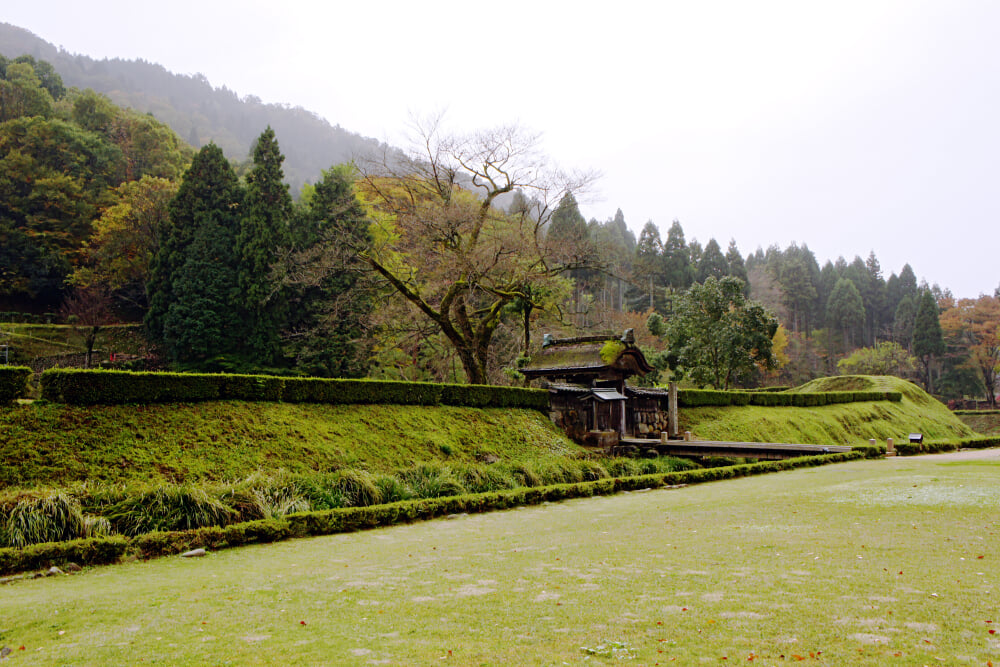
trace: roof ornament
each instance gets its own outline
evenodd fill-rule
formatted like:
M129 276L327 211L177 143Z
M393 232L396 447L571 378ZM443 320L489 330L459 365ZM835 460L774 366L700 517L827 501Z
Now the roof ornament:
M635 343L634 328L629 328L625 330L624 334L621 339L621 342L627 345L634 345Z

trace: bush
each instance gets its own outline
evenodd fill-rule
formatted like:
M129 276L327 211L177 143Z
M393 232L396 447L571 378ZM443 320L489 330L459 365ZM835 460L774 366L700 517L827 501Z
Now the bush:
M369 472L350 469L338 472L334 482L334 488L341 493L346 501L346 506L367 506L380 504L382 500L382 495L374 477Z
M769 407L785 406L790 407L814 407L841 403L875 401L889 401L898 402L902 400L902 392L884 391L851 391L803 393L791 392L764 392L692 390L678 390L678 405L684 407L746 405Z
M416 497L424 499L461 495L468 493L460 479L455 476L449 467L433 463L424 463L402 472L401 476L403 480L413 491Z
M130 544L127 538L120 536L113 536L99 539L78 539L69 541L31 545L23 549L7 548L0 549L0 574L10 574L64 565L70 561L82 565L95 565L115 563L128 552Z
M237 513L217 499L210 496L204 489L187 486L161 486L125 499L108 508L106 517L117 532L133 536L158 531L173 531L228 524L237 518Z
M28 391L27 382L32 373L31 368L20 366L2 366L0 369L0 405L8 404L19 398L25 397Z
M257 375L139 372L107 370L49 369L42 374L42 397L49 401L81 405L134 403L183 402L219 400L273 401L349 404L449 405L459 406L524 408L548 410L548 395L547 391L510 387L436 384L432 383L285 377Z
M38 496L21 497L11 509L5 512L2 528L2 545L19 548L38 543L66 541L86 536L87 530L79 502L67 493L51 492Z

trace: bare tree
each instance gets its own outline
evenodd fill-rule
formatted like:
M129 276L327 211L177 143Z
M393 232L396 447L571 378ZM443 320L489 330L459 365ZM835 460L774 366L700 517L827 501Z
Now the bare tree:
M112 300L108 290L98 287L76 288L68 295L60 308L60 314L73 328L77 332L83 336L86 349L86 356L85 367L91 367L93 351L98 333L112 320Z
M435 324L454 347L470 383L487 383L491 343L507 306L519 300L522 310L551 309L555 300L546 298L564 291L568 271L592 266L597 258L591 247L549 243L544 230L555 205L567 192L583 193L596 177L593 173L565 173L551 166L539 148L539 138L512 124L457 137L443 131L440 115L425 122L414 122L415 147L404 161L384 159L362 163L359 193L373 215L375 243L359 251L367 263L395 290ZM520 191L519 203L510 214L500 208L500 202Z

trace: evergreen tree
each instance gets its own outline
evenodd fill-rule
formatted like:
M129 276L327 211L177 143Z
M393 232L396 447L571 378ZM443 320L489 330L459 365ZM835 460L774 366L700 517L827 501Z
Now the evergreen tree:
M176 361L197 362L236 348L241 333L234 328L241 309L235 265L236 261L235 237L244 194L235 173L219 147L209 143L197 153L169 207L169 222L160 229L158 249L151 259L150 304L145 320L151 339L165 344L168 357ZM215 332L218 336L210 341L196 341L186 332ZM195 343L193 348L185 348L188 343Z
M808 329L809 315L817 296L817 292L804 262L798 256L783 262L778 278L783 290L783 301L791 318L792 330L796 332L803 331L808 335Z
M917 300L909 294L902 298L897 306L895 313L893 327L893 335L896 343L912 352L913 334L917 308Z
M931 372L931 366L933 359L944 354L945 348L937 304L931 291L925 290L920 297L913 328L913 342L912 347L913 353L920 361L923 368L923 378L925 389L928 393L934 393L933 380Z
M734 239L731 240L725 256L728 266L727 274L743 281L745 285L744 291L744 295L748 295L749 291L749 282L747 269L743 258L738 248Z
M831 326L826 321L826 315L829 298L833 291L834 287L841 276L836 266L831 261L827 261L824 265L820 272L817 287L818 297L817 295L818 313L817 326Z
M663 248L664 279L667 286L675 290L685 290L693 283L693 273L691 268L689 254L683 230L678 220L674 220L668 232Z
M334 377L364 377L369 367L369 339L365 334L367 319L373 308L371 292L366 283L367 268L357 253L371 243L369 222L355 196L352 169L344 165L325 171L309 197L300 201L293 230L297 252L291 257L296 269L285 273L300 278L287 280L291 308L283 332L285 354L293 363L295 368L310 375Z
M729 270L729 265L725 258L717 241L712 237L705 247L697 266L697 272L696 281L703 284L709 277L713 277L719 280L727 275Z
M572 193L567 192L560 200L550 219L548 227L548 237L558 243L566 242L576 244L586 240L589 236L587 224L579 209L577 201Z
M163 320L163 342L169 358L173 361L211 369L228 367L217 365L221 356L234 351L240 343L239 291L236 282L233 221L222 216L209 214L200 219L191 244L186 249L183 262L176 273L173 283L174 300L169 306Z
M865 322L865 312L861 294L852 281L846 278L842 278L837 281L831 294L827 306L827 325L841 332L843 339L845 353L852 347L856 333L862 330Z
M253 150L253 166L247 177L245 203L236 240L238 258L238 282L243 303L245 334L245 355L256 363L264 366L273 364L280 355L280 329L285 317L285 301L279 295L270 271L281 250L289 245L288 227L292 209L292 200L285 183L281 165L284 160L272 129L268 127L260 136Z
M644 226L640 234L636 248L636 258L635 263L637 287L643 292L648 299L648 308L651 310L655 308L655 297L658 285L662 284L663 266L663 247L658 227L650 219ZM640 303L635 304L641 308L645 307Z

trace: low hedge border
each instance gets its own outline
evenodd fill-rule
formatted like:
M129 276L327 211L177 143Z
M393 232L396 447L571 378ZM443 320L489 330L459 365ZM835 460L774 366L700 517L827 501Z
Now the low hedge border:
M678 402L681 407L722 406L748 406L777 407L781 406L794 407L813 407L843 403L874 401L889 401L898 402L902 400L902 393L890 391L855 391L803 393L697 390L678 390Z
M281 518L253 521L221 527L208 527L185 531L155 532L132 538L117 536L32 545L23 549L0 548L0 574L7 575L73 562L79 565L97 565L114 563L126 557L151 558L202 548L217 550L249 544L281 541L286 539L351 532L466 513L481 513L576 498L591 497L637 490L703 483L861 459L883 457L885 447L859 446L849 452L723 467L600 480L431 499L412 500L376 506L343 508L293 514Z
M25 397L27 394L27 382L33 371L29 367L19 366L0 366L0 405L4 405L12 402L16 399Z
M1000 409L969 410L965 409L959 409L957 410L953 410L953 414L958 415L995 415L1000 414Z
M894 447L898 455L903 456L958 451L962 449L981 449L1000 446L1000 435L983 436L959 439L952 439L936 441L926 441L922 443L913 443L905 442L897 443Z
M548 410L548 393L543 390L508 387L369 380L282 377L259 375L141 372L111 370L49 369L41 375L42 398L52 402L82 405L210 401L215 400L274 401L303 403L352 404L447 405L469 407L498 407Z

